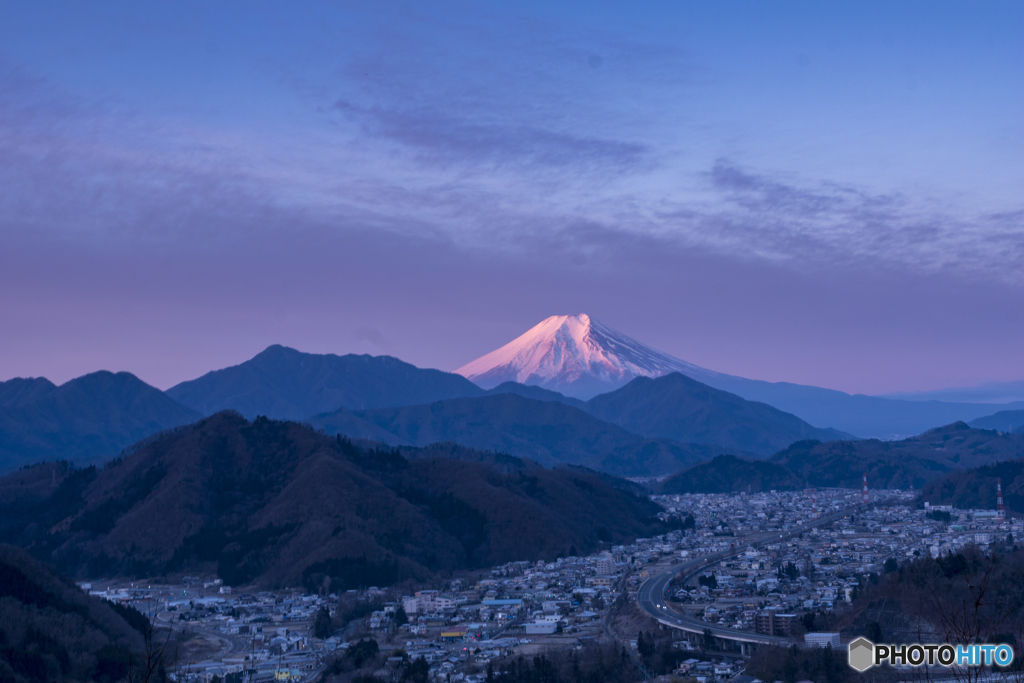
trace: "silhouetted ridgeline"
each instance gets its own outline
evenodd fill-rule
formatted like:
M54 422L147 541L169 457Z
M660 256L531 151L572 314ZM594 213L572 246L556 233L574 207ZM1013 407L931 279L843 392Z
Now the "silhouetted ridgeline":
M1024 456L1024 435L974 429L961 422L927 432L919 436L896 442L871 440L820 442L811 440L797 442L763 462L727 456L721 456L683 471L663 481L659 490L664 493L712 493L736 491L788 490L810 487L860 488L865 471L871 488L920 488L927 484L931 502L952 502L961 507L995 507L995 477L1003 476L1005 497L1012 496L1015 510L1024 506L1019 496L1024 492L1021 464L1011 460Z
M57 575L47 566L31 558L23 551L8 545L0 545L0 680L19 683L57 681L118 681L126 679L130 659L137 663L145 657L144 633L148 628L147 618L130 608L118 607L86 594L67 578Z
M112 575L150 576L179 571L214 570L228 583L305 584L320 587L329 578L334 590L363 585L382 585L466 567L489 566L513 560L548 558L596 549L601 542L616 543L665 531L655 504L594 472L576 468L543 469L525 460L459 449L460 459L431 457L441 446L425 452L366 448L339 437L332 438L295 423L259 419L250 423L237 414L224 412L158 438L131 455L101 469L76 470L43 465L0 478L0 539L17 544L75 576Z
M768 456L798 440L813 439L823 441L855 438L851 435L832 429L819 429L795 416L763 403L748 401L734 394L714 388L679 373L672 373L658 378L638 377L619 389L596 397L587 402L586 410L595 416L618 425L631 432L649 437L666 438L684 442L713 444L733 452L742 451Z
M474 398L451 399L424 405L350 412L342 410L312 418L310 422L332 434L339 433L361 438L380 439L395 445L425 446L437 442L455 442L471 448L504 452L538 461L543 465L576 464L622 476L645 476L665 474L716 455L721 449L714 446L640 437L575 407L556 401L543 401L510 393Z
M826 487L834 486L855 488L860 485L862 474L867 471L870 486L880 488L908 488L911 484L916 488L951 471L967 469L1024 456L1024 435L998 433L994 431L973 429L961 421L905 440L890 442L874 440L823 443L799 442L773 456L771 462L787 467L811 486Z
M15 379L0 383L0 472L9 471L26 464L47 460L63 459L78 463L108 459L138 440L164 429L192 422L200 417L198 413L177 403L161 391L148 385L129 373L114 373L102 371L79 377L58 387L44 379Z
M1024 410L1003 410L990 415L973 420L969 423L971 427L982 429L991 429L1006 432L1013 432L1020 433L1024 432Z
M196 379L181 383L166 391L169 396L204 415L209 415L225 409L235 410L250 419L260 415L280 419L301 420L313 415L342 408L361 409L421 404L448 398L484 395L484 391L462 376L433 369L422 369L389 356L310 354L274 344L249 360L238 365L210 372Z

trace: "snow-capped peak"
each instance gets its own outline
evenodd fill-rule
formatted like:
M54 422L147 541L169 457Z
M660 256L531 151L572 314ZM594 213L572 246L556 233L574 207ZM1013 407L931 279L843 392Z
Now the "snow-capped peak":
M673 372L691 374L709 374L704 369L653 349L583 314L549 317L513 341L454 371L485 388L491 388L507 381L540 386L580 398L586 398L615 389L638 376L654 377Z

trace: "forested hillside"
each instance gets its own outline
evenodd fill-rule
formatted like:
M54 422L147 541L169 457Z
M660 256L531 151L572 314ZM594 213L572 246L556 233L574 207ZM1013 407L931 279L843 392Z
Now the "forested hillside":
M1004 505L1007 510L1024 515L1024 459L1011 460L964 471L956 471L929 482L921 489L921 500L938 505L952 505L959 509L995 509L997 501L997 484L1001 479Z
M865 471L872 488L918 488L948 472L976 467L1017 458L1024 456L1024 435L998 433L994 431L973 429L961 421L905 440L891 442L875 440L826 442L805 441L796 443L771 457L771 462L788 468L811 486L858 488Z
M343 410L313 418L310 422L332 434L339 433L380 440L397 445L425 446L437 442L455 442L472 448L499 451L534 460L544 465L576 464L622 476L646 476L667 474L718 454L722 450L715 446L641 437L560 401L538 400L511 393L473 398L452 399L425 405L351 412Z
M0 479L0 539L19 545L75 576L110 575L148 576L184 571L215 570L227 583L317 584L328 580L338 589L363 585L382 585L467 567L488 566L513 560L552 558L665 531L655 504L594 472L578 468L545 469L527 461L492 455L456 459L362 446L340 437L329 437L295 423L257 419L254 423L227 411L149 441L132 454L101 469L75 470L44 465Z
M137 666L145 660L145 636L148 629L146 618L134 610L116 606L86 594L67 578L57 575L48 567L16 548L0 544L0 681L7 683L31 683L54 681L99 681L112 683L127 679L130 660Z
M798 490L804 488L805 482L785 467L769 462L748 460L729 455L722 455L670 477L662 482L658 491L663 494L708 493L722 493L745 492L756 493L774 490Z

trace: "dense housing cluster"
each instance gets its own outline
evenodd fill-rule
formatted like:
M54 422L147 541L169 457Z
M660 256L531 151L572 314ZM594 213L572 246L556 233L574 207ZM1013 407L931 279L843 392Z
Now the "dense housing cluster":
M840 634L821 630L832 610L855 599L863 586L907 560L1008 541L1024 530L1021 524L989 510L957 510L947 506L917 506L913 492L833 489L816 491L654 496L666 519L676 519L680 528L664 535L606 548L592 555L563 557L549 562L516 561L431 585L351 590L341 594L318 595L292 590L251 592L187 576L179 586L86 586L100 597L134 606L160 624L201 636L218 646L204 658L177 669L178 680L229 680L241 673L255 680L303 680L348 657L365 662L364 650L392 653L380 657L380 678L396 678L414 662L436 681L483 681L488 667L555 648L580 650L611 641L636 651L652 646L641 637L624 641L608 627L611 607L628 604L644 581L682 564L707 558L688 582L678 576L665 595L673 610L710 627L785 638L809 647L840 646ZM680 651L676 675L750 683L744 672L744 649L728 654L728 640L689 630L675 631L673 648ZM763 542L791 530L800 531L779 540ZM846 515L865 499L871 504Z

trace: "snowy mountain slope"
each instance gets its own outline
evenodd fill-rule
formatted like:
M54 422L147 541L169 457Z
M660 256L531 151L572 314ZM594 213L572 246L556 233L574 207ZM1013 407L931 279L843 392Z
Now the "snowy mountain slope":
M581 399L586 399L622 386L637 377L657 377L675 371L702 380L708 376L726 377L655 350L583 314L549 317L513 341L454 371L487 390L507 381L539 386Z

